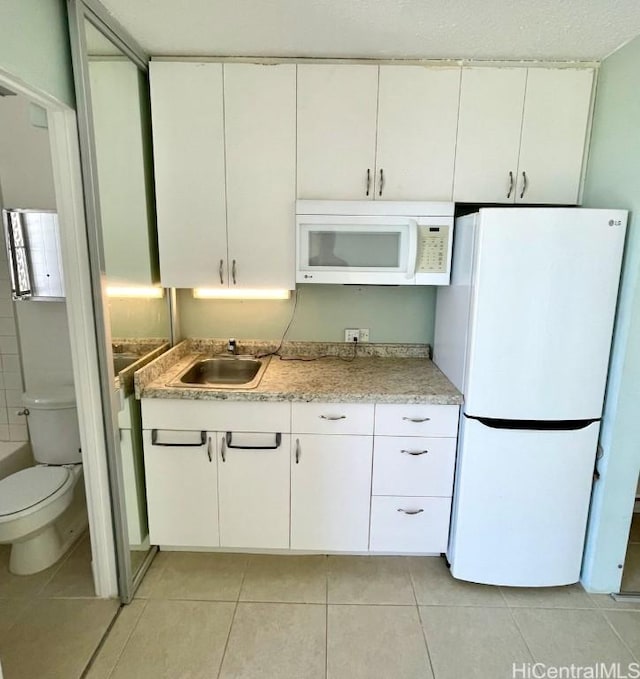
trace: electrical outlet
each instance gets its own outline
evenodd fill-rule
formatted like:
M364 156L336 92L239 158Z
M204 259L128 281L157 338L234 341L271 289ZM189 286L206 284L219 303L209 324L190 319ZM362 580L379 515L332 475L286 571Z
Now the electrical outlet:
M369 328L346 328L345 331L345 342L350 343L359 342L357 343L369 342Z
M359 329L355 328L346 328L345 331L345 342L352 343L360 341Z

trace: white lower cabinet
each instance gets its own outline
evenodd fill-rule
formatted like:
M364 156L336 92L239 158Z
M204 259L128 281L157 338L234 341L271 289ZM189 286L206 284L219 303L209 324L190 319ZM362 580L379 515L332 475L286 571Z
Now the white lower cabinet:
M293 434L292 439L291 470L291 549L304 550L349 551L368 551L373 436Z
M290 550L328 552L438 553L446 551L453 486L458 406L293 403L245 403L147 399L142 401L144 455L150 542L165 547Z
M451 498L430 497L374 496L372 500L370 550L377 552L441 553L446 551L448 538Z
M180 547L219 547L217 480L217 463L215 453L215 434L204 431L155 430L144 430L143 436L150 543Z
M290 477L289 466L290 434L254 434L226 432L218 434L218 485L220 528L220 543L221 547L287 549L289 545L289 494Z

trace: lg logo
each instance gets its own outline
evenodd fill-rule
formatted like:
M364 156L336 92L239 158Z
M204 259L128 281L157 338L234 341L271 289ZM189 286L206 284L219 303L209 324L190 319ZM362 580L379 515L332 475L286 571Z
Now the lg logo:
M610 227L611 226L620 226L622 225L622 221L620 220L616 220L610 219L608 223Z

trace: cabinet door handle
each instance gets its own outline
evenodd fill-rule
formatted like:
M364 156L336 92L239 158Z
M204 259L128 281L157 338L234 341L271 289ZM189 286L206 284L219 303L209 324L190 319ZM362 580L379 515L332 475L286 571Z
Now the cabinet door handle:
M428 421L432 418L427 417L423 418L407 417L406 416L402 418L404 421L408 421L414 423L422 423Z
M399 451L403 454L406 454L412 456L418 456L426 454L430 451L426 450L407 450L403 449Z
M324 415L323 415L318 416L322 419L329 421L336 421L346 419L346 415L338 415L334 416L328 415L330 416Z
M222 435L221 442L221 453L222 463L226 462L226 437Z
M370 168L367 169L366 180L366 196L369 196L370 192L371 174Z
M514 186L514 176L512 171L510 171L509 174L509 189L506 197L509 199L513 190Z
M158 441L158 429L152 429L151 434L151 439L152 445L158 446L171 447L199 447L205 445L206 441L206 432L204 431L199 432L200 436L200 441L192 443L172 442L162 442Z
M528 182L526 174L523 170L522 175L523 181L522 190L520 195L520 199L522 199L523 198L528 187Z
M384 178L383 169L380 169L379 189L379 196L382 196L384 184Z
M212 462L212 441L211 437L208 438L207 453L209 462Z
M233 283L235 286L236 282L236 261L235 258L232 262L232 277Z
M295 452L295 463L299 465L301 450L300 443L299 439L296 439Z
M411 516L419 514L424 512L424 509L411 510L407 510L402 508L398 508L397 511Z
M223 271L223 259L220 259L219 267L219 271L220 283L222 285L224 284Z

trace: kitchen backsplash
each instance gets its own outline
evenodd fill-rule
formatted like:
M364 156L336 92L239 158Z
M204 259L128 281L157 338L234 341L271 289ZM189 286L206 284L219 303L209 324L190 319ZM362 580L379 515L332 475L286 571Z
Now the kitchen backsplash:
M320 286L298 285L298 306L286 339L292 340L340 342L344 340L344 329L348 327L370 328L370 342L432 343L435 311L436 287L396 287L324 285ZM287 301L243 301L194 299L191 290L178 290L178 305L181 337L235 337L265 339L280 339L289 322L295 302L295 294Z

